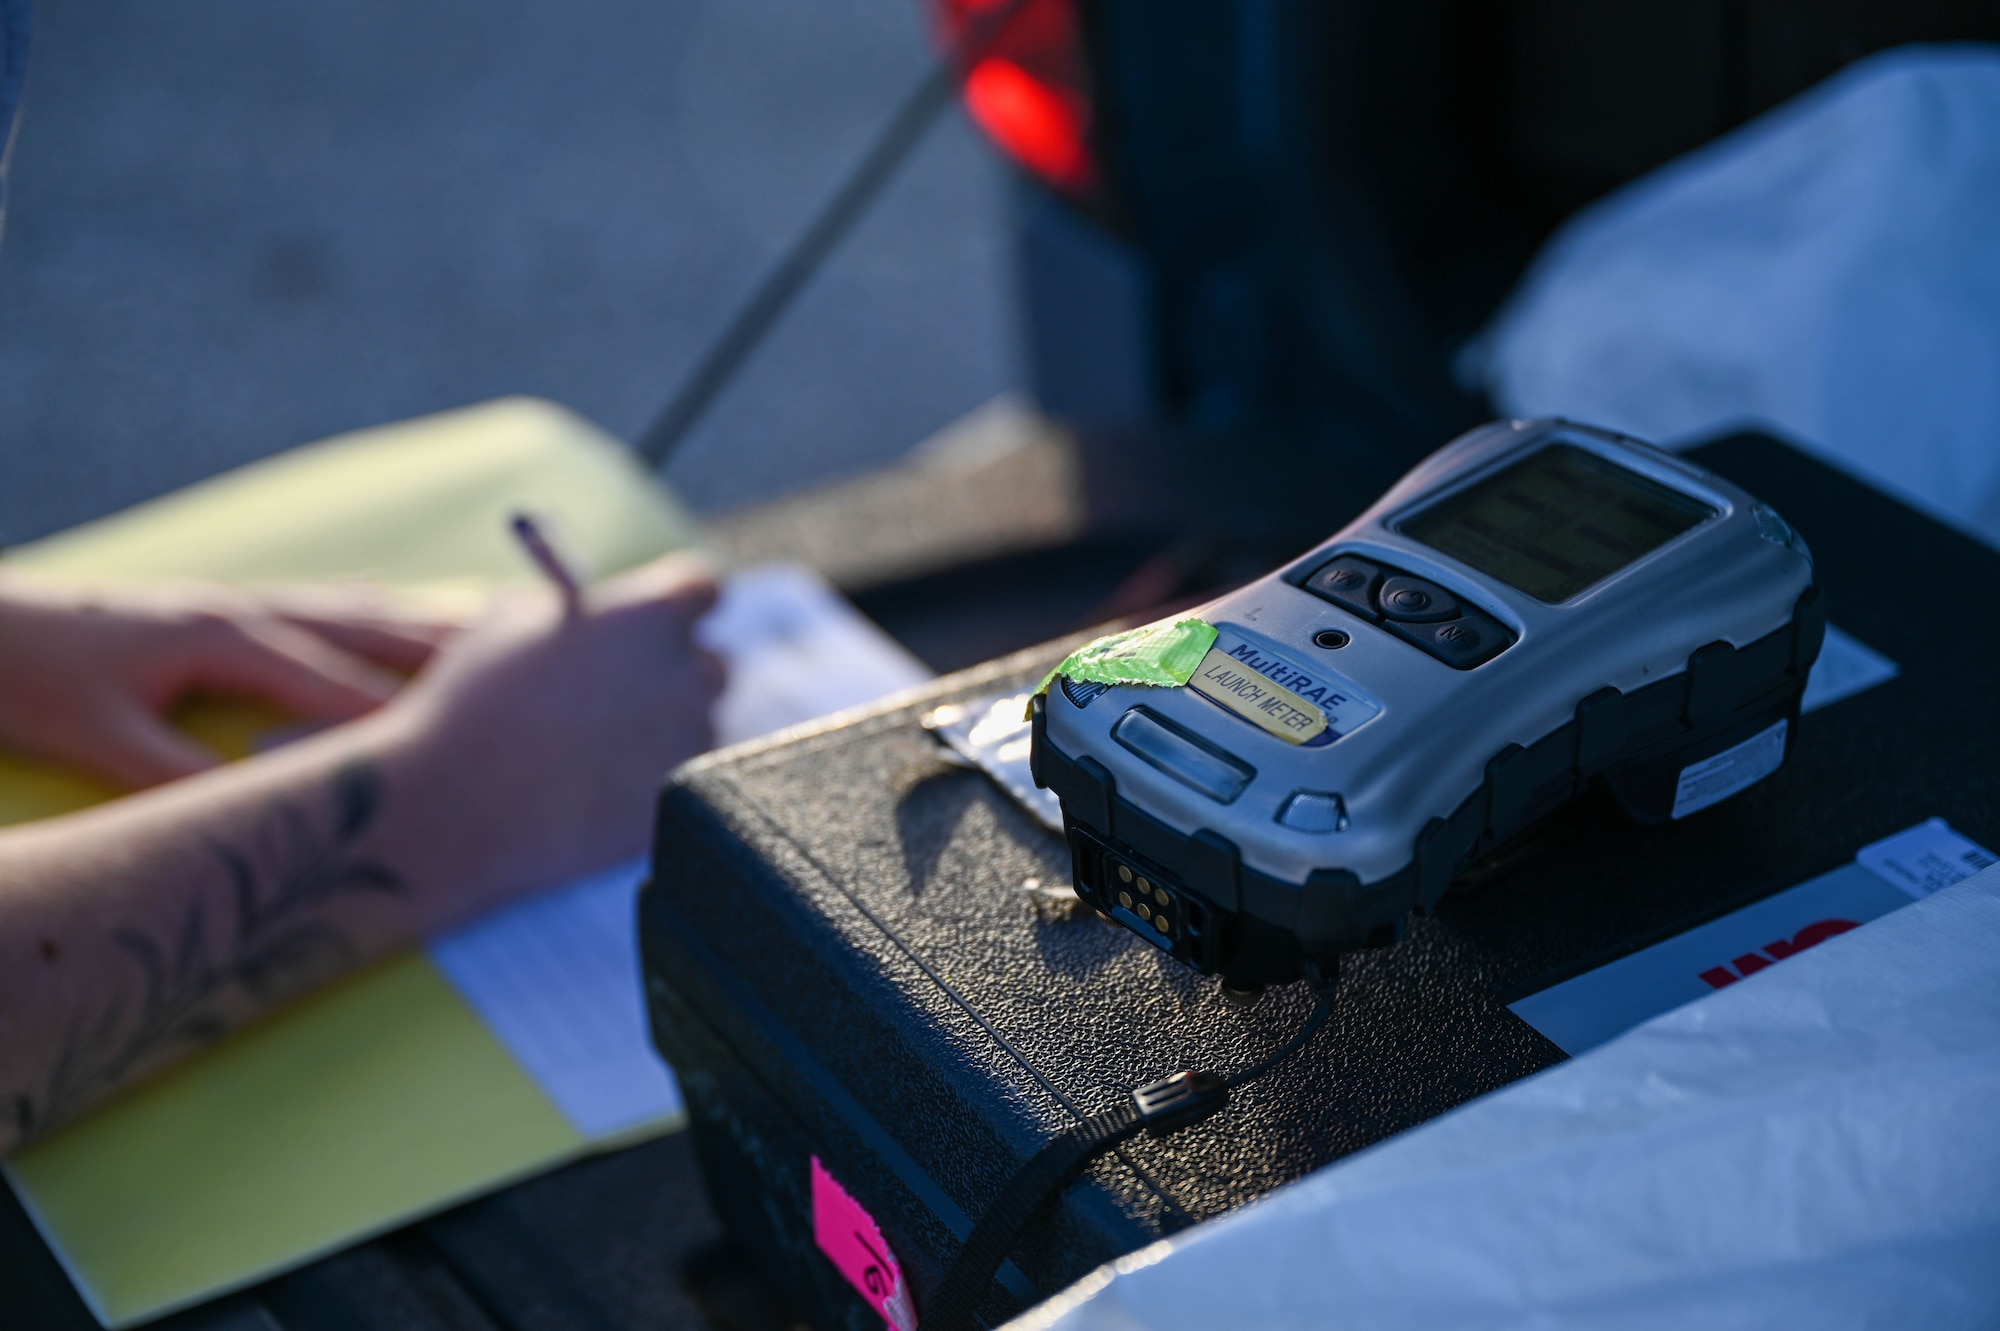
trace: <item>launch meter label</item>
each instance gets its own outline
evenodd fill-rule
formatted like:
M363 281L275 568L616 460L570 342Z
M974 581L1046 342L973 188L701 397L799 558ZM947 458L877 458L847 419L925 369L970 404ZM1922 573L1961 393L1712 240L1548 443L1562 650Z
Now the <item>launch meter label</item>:
M1190 689L1271 734L1294 744L1319 746L1345 735L1380 713L1381 707L1352 684L1329 673L1307 671L1225 630L1189 680Z

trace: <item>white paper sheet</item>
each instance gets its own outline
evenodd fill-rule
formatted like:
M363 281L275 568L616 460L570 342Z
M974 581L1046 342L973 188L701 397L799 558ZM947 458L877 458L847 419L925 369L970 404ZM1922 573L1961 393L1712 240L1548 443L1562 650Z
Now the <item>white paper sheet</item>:
M1897 663L1837 627L1828 624L1821 652L1810 673L1801 706L1807 713L1840 701L1895 678L1900 673Z
M728 660L731 679L714 712L718 744L733 744L867 702L929 680L933 673L807 568L777 564L747 570L729 579L718 605L701 627L701 640Z
M1737 982L1993 865L1997 857L1935 817L1860 849L1853 862L1647 948L1510 1003L1509 1008L1572 1057L1606 1042L1647 1020Z
M612 1135L679 1114L681 1105L677 1087L648 1041L634 927L635 896L647 868L640 859L486 917L430 945L430 957L577 1130L591 1138Z
M660 1123L680 1113L679 1092L648 1040L635 933L635 897L647 867L643 860L616 867L497 912L429 945L430 957L578 1130L599 1139ZM702 640L729 662L730 682L715 711L719 741L730 744L867 702L931 678L931 672L807 569L773 564L730 577L717 608L702 627Z

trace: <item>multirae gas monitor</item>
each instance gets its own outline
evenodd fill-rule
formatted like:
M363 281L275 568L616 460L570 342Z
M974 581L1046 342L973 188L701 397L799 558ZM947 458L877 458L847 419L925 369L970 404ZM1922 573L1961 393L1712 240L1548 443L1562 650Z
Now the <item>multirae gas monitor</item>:
M1164 950L1241 988L1330 973L1339 952L1395 939L1412 912L1431 908L1461 873L1596 783L1646 823L1686 818L1776 771L1792 743L1801 694L1824 635L1824 615L1807 546L1777 513L1737 487L1672 454L1603 430L1548 420L1495 423L1460 437L1411 471L1361 517L1297 562L1189 613L1217 632L1183 687L1088 683L1061 676L1033 705L1034 777L1060 797L1078 896Z

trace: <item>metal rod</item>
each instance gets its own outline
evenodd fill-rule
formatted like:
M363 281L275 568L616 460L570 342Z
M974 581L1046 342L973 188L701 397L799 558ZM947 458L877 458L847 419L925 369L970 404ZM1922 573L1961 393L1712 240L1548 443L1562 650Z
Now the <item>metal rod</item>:
M956 92L960 72L983 54L1027 0L1011 0L968 31L967 38L938 60L911 92L857 166L727 324L666 407L634 445L638 453L654 471L664 465L785 312L813 273L867 210Z

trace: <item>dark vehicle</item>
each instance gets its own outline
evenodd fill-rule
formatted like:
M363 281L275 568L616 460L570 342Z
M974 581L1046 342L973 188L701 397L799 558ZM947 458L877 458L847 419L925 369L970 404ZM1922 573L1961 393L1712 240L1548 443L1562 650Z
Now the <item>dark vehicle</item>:
M1080 428L1099 523L1158 532L1204 529L1285 557L1338 526L1428 451L1493 412L1451 367L1553 229L1581 205L1744 122L1869 53L1906 42L2000 38L2000 6L1973 0L1706 0L1664 5L1632 0L1237 0L1028 0L964 78L969 112L1022 169L1018 224L1021 288L1033 385L1044 407ZM1004 0L935 0L947 34L1001 8Z

